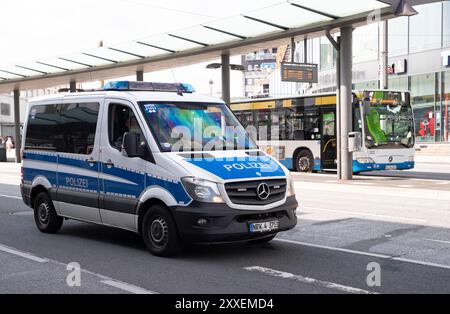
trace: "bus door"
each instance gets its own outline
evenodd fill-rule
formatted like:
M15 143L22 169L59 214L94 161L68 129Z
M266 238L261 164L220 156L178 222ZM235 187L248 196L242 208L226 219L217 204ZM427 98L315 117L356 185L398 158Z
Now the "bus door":
M336 161L337 155L336 125L336 113L335 109L322 108L321 113L321 168L326 170L327 169L336 169L337 167Z

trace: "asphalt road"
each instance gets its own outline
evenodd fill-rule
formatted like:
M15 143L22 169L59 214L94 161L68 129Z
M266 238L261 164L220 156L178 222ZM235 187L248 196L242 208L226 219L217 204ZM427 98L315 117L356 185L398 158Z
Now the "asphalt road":
M200 293L388 293L450 293L450 185L441 180L420 180L409 178L398 180L375 177L359 177L353 182L341 183L334 180L334 175L296 175L296 189L300 203L298 227L281 235L270 244L260 245L240 244L191 247L175 258L157 258L147 252L141 239L134 233L68 220L58 235L41 234L35 227L31 210L24 205L19 197L17 167L3 164L0 169L0 293ZM82 267L80 287L69 287L66 282L68 274L67 264L77 262ZM366 269L371 262L380 265L381 286L369 287L366 280L370 272Z

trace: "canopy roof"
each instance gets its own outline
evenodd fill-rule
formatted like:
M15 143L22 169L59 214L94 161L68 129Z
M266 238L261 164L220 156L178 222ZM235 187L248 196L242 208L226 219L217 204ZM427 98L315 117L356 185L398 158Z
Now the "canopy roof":
M6 66L0 66L0 92L10 92L14 89L35 89L65 84L72 80L79 82L108 79L130 75L139 69L148 72L201 62L219 57L223 53L238 54L274 46L291 37L309 34L309 37L322 35L326 29L335 29L342 26L364 24L369 14L378 9L382 19L392 17L394 8L390 5L396 0L379 1L373 0L291 0L281 1L268 7L262 7L234 16L183 29L141 39L75 53Z

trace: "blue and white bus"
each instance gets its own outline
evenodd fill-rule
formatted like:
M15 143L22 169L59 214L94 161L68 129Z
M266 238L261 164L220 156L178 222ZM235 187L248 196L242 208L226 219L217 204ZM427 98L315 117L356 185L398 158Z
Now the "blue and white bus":
M337 167L336 114L336 93L330 93L287 98L267 99L255 99L231 104L231 109L263 150L275 157L288 168L300 172L329 171L335 171ZM378 170L398 170L413 169L415 165L414 158L415 152L414 121L409 92L393 91L365 91L353 93L353 132L361 132L362 142L361 148L353 154L353 173Z

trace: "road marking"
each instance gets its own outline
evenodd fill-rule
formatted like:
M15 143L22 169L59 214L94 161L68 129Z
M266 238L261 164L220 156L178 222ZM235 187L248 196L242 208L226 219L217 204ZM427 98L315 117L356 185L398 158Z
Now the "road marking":
M27 211L21 211L9 213L12 215L15 216L30 216L34 215L34 212L31 210Z
M348 293L359 294L377 294L377 293L361 289L343 285L331 282L323 281L316 279L281 271L276 270L268 268L257 266L253 266L251 267L245 267L244 269L251 272L258 272L263 273L267 275L301 282L325 288L341 291Z
M398 187L407 188L411 188L415 186L411 185L398 185Z
M372 183L364 182L351 182L351 185L365 185L363 186L373 185Z
M155 292L151 291L129 284L112 280L102 280L101 283L120 289L134 294L158 294Z
M300 245L310 247L324 249L354 254L367 256L386 259L391 257L390 256L381 254L366 252L358 251L349 249L333 247L314 244L297 241L285 239L277 238L275 238L274 241L284 242L287 243Z
M157 294L157 292L152 291L130 284L122 282L100 274L95 272L90 271L85 269L81 269L81 272L94 276L99 278L101 283L135 294ZM17 250L13 248L0 244L0 251L8 253L31 260L36 262L43 263L49 262L66 268L68 264L51 259L41 258L29 253Z
M23 199L20 197L12 196L8 195L0 194L0 197L2 197L21 200Z
M335 251L339 252L348 253L379 258L383 259L392 260L410 263L424 266L428 266L445 269L450 269L450 265L446 265L428 262L421 261L410 259L405 258L386 255L382 254L374 253L359 251L349 249L334 247L319 245L308 243L297 241L290 240L284 239L276 238L272 241L286 242L285 243L300 245L303 246L323 249Z
M429 241L432 242L447 244L450 244L450 241L438 240L432 239L428 239L424 238L423 240Z
M317 211L326 211L330 212L347 214L361 216L365 216L381 218L393 219L402 221L406 221L418 223L425 223L428 221L425 219L415 218L411 218L395 216L378 214L367 213L365 212L361 212L342 210L330 209L324 208L320 208L304 206L304 207L300 208L303 209Z
M48 259L41 258L34 255L30 253L19 251L14 249L0 244L0 251L2 251L11 254L28 259L36 262L43 263L48 262Z

